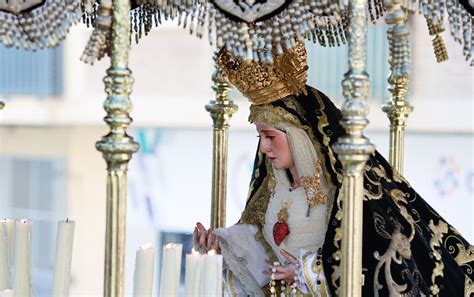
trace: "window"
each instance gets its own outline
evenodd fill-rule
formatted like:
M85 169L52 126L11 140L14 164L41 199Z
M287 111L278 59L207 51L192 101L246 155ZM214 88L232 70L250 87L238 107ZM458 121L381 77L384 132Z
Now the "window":
M60 96L63 91L63 47L61 46L51 49L44 49L32 52L21 49L7 48L0 46L0 74L0 95L5 96L35 96L39 97L50 96Z
M347 44L339 47L323 47L311 44L307 47L308 51L308 60L310 67L308 84L315 87L324 93L330 98L338 103L343 101L341 81L348 68L348 48ZM377 26L369 24L367 35L367 69L371 82L371 88L369 94L369 98L377 101L384 102L390 98L390 94L387 90L388 85L387 78L389 74L388 55L388 43L386 35L386 26Z

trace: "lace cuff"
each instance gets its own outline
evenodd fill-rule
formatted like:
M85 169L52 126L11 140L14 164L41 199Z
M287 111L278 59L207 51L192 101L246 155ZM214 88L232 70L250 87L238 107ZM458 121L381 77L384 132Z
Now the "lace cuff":
M256 226L245 224L231 226L228 228L222 228L214 230L214 234L220 237L220 244L221 250L227 270L226 277L226 288L236 291L243 291L242 294L237 293L236 296L253 296L263 297L261 286L268 283L268 278L261 273L268 267L265 262L266 256L263 246L255 240L255 234L257 230Z

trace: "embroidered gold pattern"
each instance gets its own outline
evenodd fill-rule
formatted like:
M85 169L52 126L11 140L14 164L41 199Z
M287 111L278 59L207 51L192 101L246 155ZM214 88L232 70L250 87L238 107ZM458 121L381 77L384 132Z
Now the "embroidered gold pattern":
M474 292L474 283L466 274L465 278L464 289L465 287L464 297L471 297Z
M467 248L465 245L459 238L459 234L456 229L449 225L449 229L455 234L446 237L444 241L444 245L460 267L463 268L465 274L464 295L466 297L471 297L474 292L474 284L470 276L473 272L473 267L471 266L474 262L474 246L470 245ZM455 244L451 243L453 240L459 241ZM447 243L450 242L450 244Z
M408 203L406 199L406 197L410 195L408 193L404 193L400 190L396 189L390 190L390 194L392 198L396 203L400 210L400 212L410 225L411 227L411 232L409 238L410 242L412 241L415 235L416 229L415 231L416 222L413 217L409 214L404 204L407 205Z
M410 259L412 255L411 251L410 240L401 231L401 227L397 224L395 230L390 234L386 231L385 224L385 219L380 215L374 212L374 220L377 233L383 237L390 240L389 246L382 256L378 251L374 251L374 258L379 261L375 268L373 284L374 286L374 296L379 297L379 290L383 288L383 285L379 283L379 276L382 266L384 266L384 276L390 296L398 296L407 289L408 285L406 284L400 284L396 283L392 276L391 270L392 260L397 264L401 264L406 259Z
M435 260L435 267L433 270L431 278L432 284L430 287L431 294L437 296L439 295L440 289L436 283L436 277L443 277L444 273L443 274L444 265L441 259L440 245L443 239L443 235L448 232L448 225L444 221L440 220L438 224L434 224L433 220L430 221L428 226L433 233L433 235L430 240L430 247L432 251L432 254Z
M327 195L321 188L320 174L321 170L321 163L318 159L315 166L315 174L312 176L305 176L301 177L301 184L303 187L306 194L308 206L310 207L319 204L323 204L327 203L328 199Z
M366 164L366 169L364 174L366 182L364 189L364 200L377 200L382 198L383 194L383 189L382 185L381 180L384 179L390 184L391 180L387 175L385 169L380 164L376 165L372 164L373 161L369 159ZM370 177L375 174L376 180Z
M309 273L307 262L307 258L308 254L306 254L302 256L303 268L303 274L308 285L313 296L318 296L317 290L315 286L311 280Z
M469 246L466 250L466 248L463 244L457 243L456 245L458 248L458 254L455 258L456 263L460 266L465 265L469 266L468 270L472 273L472 267L467 263L470 263L474 261L474 246Z
M267 162L266 166L267 174L262 184L257 191L248 201L247 206L243 212L241 218L239 222L246 224L252 224L260 226L263 226L265 219L265 215L268 204L270 198L273 194L275 186L275 180L273 174L273 170L271 169L271 165Z

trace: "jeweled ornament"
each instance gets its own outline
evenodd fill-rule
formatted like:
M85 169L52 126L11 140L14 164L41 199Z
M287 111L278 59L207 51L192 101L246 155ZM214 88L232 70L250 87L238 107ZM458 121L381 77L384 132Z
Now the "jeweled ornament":
M288 211L289 204L290 204L288 200L284 200L282 203L282 209L279 211L278 216L278 221L274 224L273 229L273 237L275 242L278 247L290 232L288 224L286 223L289 216Z
M252 23L256 21L262 21L271 17L275 14L280 12L280 11L288 6L292 1L278 0L214 0L213 3L221 10L230 17L236 18L240 20L248 23Z

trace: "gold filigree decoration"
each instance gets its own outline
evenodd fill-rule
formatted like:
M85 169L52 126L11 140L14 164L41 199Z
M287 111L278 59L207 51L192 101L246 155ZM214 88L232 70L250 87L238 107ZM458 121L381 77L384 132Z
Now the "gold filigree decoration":
M383 194L383 188L381 182L384 178L389 184L391 180L387 175L385 168L379 164L375 165L373 163L374 161L369 159L366 164L364 176L367 182L364 188L364 200L377 200L382 198ZM371 175L375 175L376 179L372 179Z
M407 186L411 188L411 186L409 182L394 168L392 166L392 172L393 170L392 177L393 175L393 180L398 183L402 183L404 182Z
M297 117L291 114L282 108L281 107L277 107L270 105L251 105L250 108L249 122L254 123L266 123L273 126L276 126L282 123L285 123L294 126L299 127L303 126L297 118Z
M398 296L407 289L408 285L406 284L400 284L396 283L392 276L391 269L392 261L400 265L406 259L410 259L412 255L410 241L407 236L401 232L401 227L398 223L391 235L387 231L385 227L385 220L381 215L374 213L375 228L378 234L385 238L390 240L389 246L382 256L378 251L374 251L374 257L378 262L375 268L373 284L374 284L374 296L379 297L379 290L383 288L383 286L378 280L381 268L384 266L384 276L390 296Z
M239 89L253 104L258 105L267 104L275 101L290 95L306 94L306 88L307 72L308 68L306 51L303 43L299 43L292 49L283 48L283 53L275 56L273 65L269 63L263 62L245 61L240 58L233 56L230 52L225 49L222 50L217 59L218 66L225 72L231 83Z
M457 264L464 269L465 273L464 296L472 296L474 293L474 284L472 280L469 275L472 275L473 269L472 264L474 261L474 246L470 245L467 247L461 240L458 236L460 236L459 232L452 226L448 226L450 230L454 233L454 235L450 235L445 238L444 243L445 248L447 248L448 252L453 256ZM455 244L448 244L448 242L453 239L459 242Z
M405 206L405 205L409 204L406 198L410 195L407 193L405 193L398 189L394 189L390 191L390 195L392 198L396 203L400 210L400 212L410 225L411 229L411 232L409 238L410 242L412 241L414 237L416 232L415 231L416 222L409 212Z
M438 224L434 224L433 220L430 220L428 226L433 233L433 235L430 240L430 246L435 262L435 267L433 270L431 278L432 284L430 287L430 291L432 295L437 296L439 295L440 289L435 281L437 277L444 277L443 269L444 271L444 265L441 259L442 258L440 248L441 244L443 240L443 236L448 232L448 225L444 221L440 220Z
M239 223L249 224L253 224L258 226L262 226L265 222L265 215L269 201L273 195L275 187L275 179L271 165L268 161L266 165L267 174L262 184L257 191L253 196L249 198L248 204L243 212Z
M470 246L466 249L465 245L464 245L460 243L455 244L458 248L458 254L455 258L456 263L460 266L465 265L469 263L474 261L474 246ZM472 274L472 266L470 270Z
M465 276L465 281L464 286L465 290L464 295L466 297L471 297L474 293L474 283L469 276Z
M327 203L328 199L327 195L321 188L320 171L321 173L321 163L318 159L315 166L315 174L312 176L305 176L301 177L301 184L303 187L306 194L307 202L309 207L319 204L323 204Z

